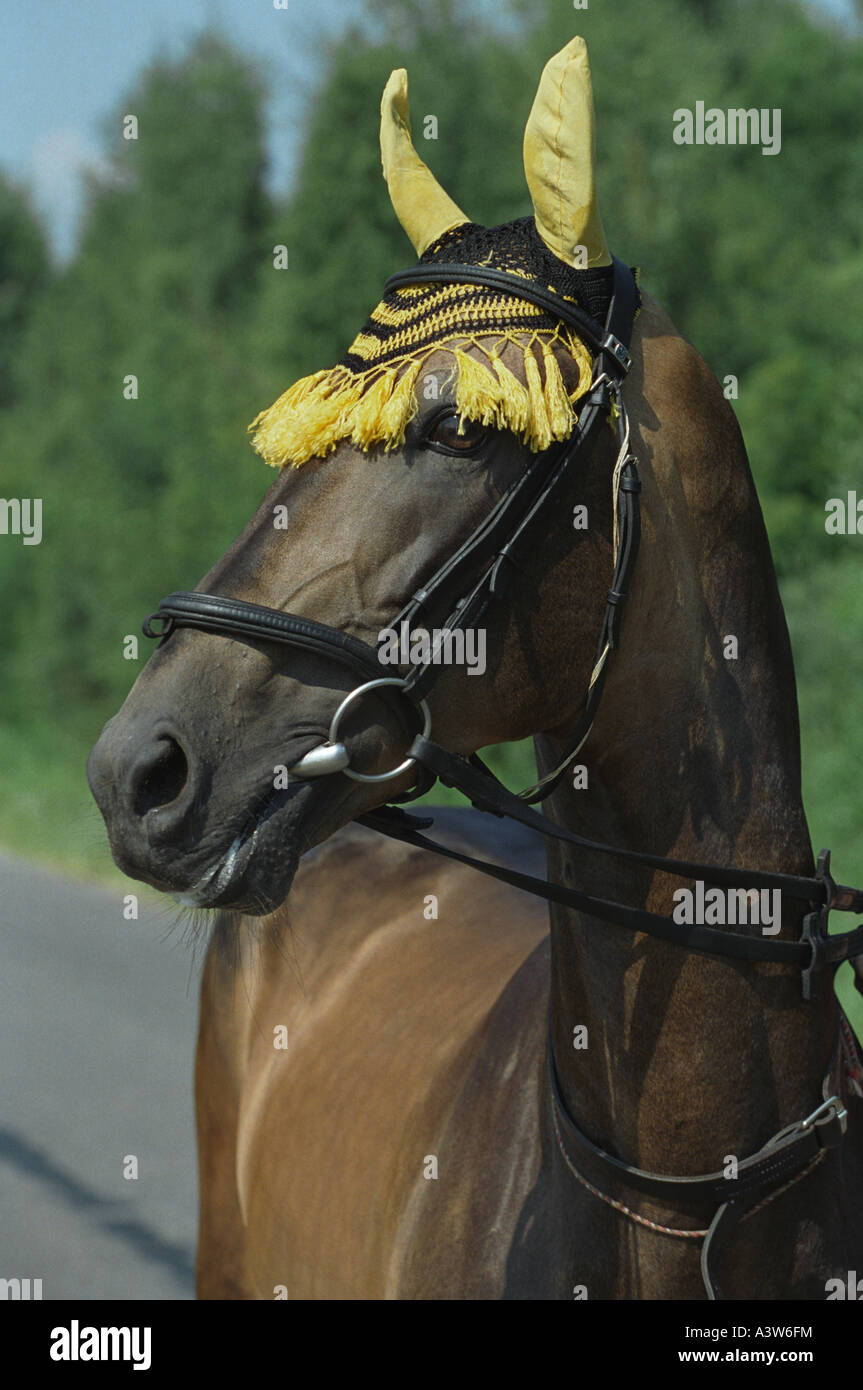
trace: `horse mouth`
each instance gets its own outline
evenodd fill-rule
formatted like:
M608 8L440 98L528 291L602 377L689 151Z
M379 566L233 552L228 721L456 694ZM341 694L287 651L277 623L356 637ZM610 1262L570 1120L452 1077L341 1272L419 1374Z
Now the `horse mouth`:
M312 838L322 818L309 816L310 802L330 799L308 782L291 780L284 789L269 789L248 812L245 823L235 835L227 849L188 888L170 893L176 902L185 907L230 910L256 916L266 915L276 910L288 895L302 854L312 845Z
M234 885L240 881L245 873L255 849L259 829L257 825L252 833L243 832L237 835L227 853L202 875L192 887L183 893L175 893L171 895L181 906L214 908L233 906L224 896L230 894Z

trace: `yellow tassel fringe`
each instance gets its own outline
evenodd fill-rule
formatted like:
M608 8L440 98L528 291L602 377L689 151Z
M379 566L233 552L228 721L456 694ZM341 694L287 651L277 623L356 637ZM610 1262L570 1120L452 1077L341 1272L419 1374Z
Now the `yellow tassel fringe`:
M403 445L406 427L418 410L414 386L428 356L448 345L441 341L417 357L407 356L383 368L377 365L358 375L341 366L317 372L296 382L249 426L254 449L273 467L298 466L314 456L326 457L345 438L364 451L381 444L388 452ZM507 332L498 336L490 347L482 340L459 335L450 348L457 372L456 409L465 419L511 432L535 452L547 449L553 440L567 439L577 418L572 405L589 387L593 364L585 346L565 329L551 335L534 334L530 341ZM579 367L579 380L572 393L567 392L552 345L559 341ZM503 342L515 342L523 354L524 382L501 361L497 350ZM488 365L456 344L468 341L488 358ZM534 344L542 347L542 372L534 348Z
M526 439L530 415L530 404L527 391L522 383L503 362L494 349L491 355L491 362L502 389L502 406L499 416L499 428L509 428L518 438Z

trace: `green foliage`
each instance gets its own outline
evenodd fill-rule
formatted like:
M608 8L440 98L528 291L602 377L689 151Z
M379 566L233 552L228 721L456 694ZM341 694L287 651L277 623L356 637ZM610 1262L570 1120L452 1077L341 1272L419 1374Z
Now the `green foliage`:
M863 196L863 147L856 138L863 44L822 26L794 0L653 0L650 5L572 7L555 0L514 0L485 25L469 0L368 0L368 17L327 49L316 93L305 115L298 176L290 197L274 206L264 189L263 81L246 59L209 31L177 62L160 59L147 69L105 126L106 175L90 182L81 244L71 266L53 274L25 194L0 177L0 450L4 496L43 497L45 539L40 547L0 544L4 634L0 716L5 784L0 833L16 842L38 821L59 842L72 772L141 666L122 659L122 638L169 588L192 587L242 527L271 478L243 439L247 422L298 376L337 361L375 303L387 274L414 259L379 177L378 116L381 90L391 67L409 67L415 143L446 188L472 219L492 224L530 212L521 164L522 135L541 66L578 30L588 41L594 75L600 194L607 236L719 374L739 377L738 409L780 571L798 663L807 803L817 842L832 844L847 880L858 871L863 812L853 770L863 762L863 725L856 715L863 624L858 539L825 536L824 503L861 484L858 419L863 389L863 279L858 226ZM782 154L767 158L754 148L679 147L672 142L673 112L701 100L720 107L782 107ZM533 780L529 744L490 754L513 786ZM288 247L289 270L274 269L274 246ZM138 140L122 138L127 114L138 117ZM124 400L123 382L137 375L139 399ZM437 117L438 140L423 139L428 114Z
M92 184L81 247L73 263L36 302L17 354L18 401L0 419L4 495L43 497L43 545L0 547L0 588L16 592L2 698L6 716L26 723L34 717L70 719L92 734L123 694L135 672L121 656L123 634L140 632L140 619L167 584L191 588L227 546L268 482L244 443L244 429L260 400L250 380L247 335L255 283L251 267L259 265L271 211L262 184L262 90L246 62L207 34L181 64L155 63L112 122L111 173L102 184ZM122 139L122 117L131 110L139 119L138 141ZM123 386L130 374L138 378L138 400L125 399Z
M15 397L14 376L15 361L23 333L37 302L49 279L49 264L44 234L31 208L27 194L0 173L0 409L9 407Z

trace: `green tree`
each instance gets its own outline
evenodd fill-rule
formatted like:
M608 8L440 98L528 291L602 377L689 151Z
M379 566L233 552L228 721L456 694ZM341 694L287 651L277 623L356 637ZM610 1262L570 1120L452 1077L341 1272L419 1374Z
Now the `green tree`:
M37 301L50 280L50 265L44 233L32 209L26 192L0 172L0 409L8 407L15 397L15 363L23 334Z
M266 484L243 437L255 397L249 382L246 327L270 208L263 186L263 89L253 68L219 39L207 33L180 62L156 61L108 124L110 173L89 186L82 241L75 259L36 305L19 351L20 398L3 419L4 486L11 495L42 496L45 536L41 547L15 551L6 546L0 575L25 600L29 619L15 633L2 700L22 718L61 713L92 726L122 693L137 669L120 657L122 635L138 631L141 617L168 584L193 584L228 544ZM124 116L138 119L137 140L123 140ZM123 384L136 377L138 399L128 399Z

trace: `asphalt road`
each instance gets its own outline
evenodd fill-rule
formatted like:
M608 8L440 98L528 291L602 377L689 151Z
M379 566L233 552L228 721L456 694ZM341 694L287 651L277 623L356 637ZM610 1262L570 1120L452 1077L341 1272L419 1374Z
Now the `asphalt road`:
M122 895L134 886L122 880L115 891L79 885L38 868L0 856L0 1278L41 1278L43 1299L192 1299L197 1190L194 1139L192 1076L199 969L179 927L165 938L177 914L154 896L140 898L139 921L124 920ZM138 1178L124 1178L125 1156L137 1157Z

